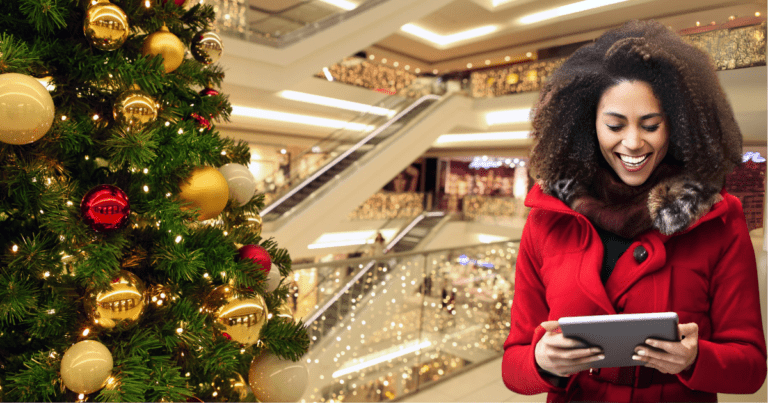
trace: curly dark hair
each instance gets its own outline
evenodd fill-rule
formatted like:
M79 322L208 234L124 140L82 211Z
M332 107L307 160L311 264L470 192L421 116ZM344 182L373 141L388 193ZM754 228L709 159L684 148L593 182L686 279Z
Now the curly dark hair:
M676 34L658 22L634 20L604 34L593 43L580 48L556 70L542 90L538 102L532 111L534 145L531 152L530 163L535 178L542 182L545 191L558 180L571 180L588 187L600 164L604 163L598 144L595 121L598 102L607 89L623 81L643 81L649 84L660 101L670 127L669 146L666 161L683 167L683 173L720 189L726 175L740 162L742 137L731 108L718 81L713 64L707 54L686 43Z

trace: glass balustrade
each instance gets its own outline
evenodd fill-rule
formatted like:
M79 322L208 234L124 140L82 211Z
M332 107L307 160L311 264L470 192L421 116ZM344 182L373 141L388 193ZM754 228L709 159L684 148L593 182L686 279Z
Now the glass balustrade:
M510 327L510 310L514 292L514 270L518 245L517 240L449 249L384 255L317 264L303 264L294 267L293 294L295 317L304 320L309 331L311 342L310 351L302 358L309 363L310 381L304 401L389 401L417 391L427 386L499 356Z
M196 0L196 2L213 5L216 13L215 24L217 31L226 35L277 48L285 47L311 36L322 30L344 21L388 0L290 0L251 2L244 0Z

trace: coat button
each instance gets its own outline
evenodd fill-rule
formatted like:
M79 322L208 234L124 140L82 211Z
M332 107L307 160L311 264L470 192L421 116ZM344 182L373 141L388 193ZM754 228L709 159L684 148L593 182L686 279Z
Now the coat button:
M648 253L645 247L641 245L635 248L633 252L633 256L635 260L639 263L640 263L644 262L647 258L648 257Z

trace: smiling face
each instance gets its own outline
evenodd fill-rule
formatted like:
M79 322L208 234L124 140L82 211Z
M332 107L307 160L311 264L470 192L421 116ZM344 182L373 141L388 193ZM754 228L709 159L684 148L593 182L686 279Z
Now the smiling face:
M669 141L669 127L660 102L654 94L650 85L642 81L621 81L620 83L608 88L602 95L598 104L596 120L597 135L601 153L623 182L630 186L642 185L661 162L667 153Z

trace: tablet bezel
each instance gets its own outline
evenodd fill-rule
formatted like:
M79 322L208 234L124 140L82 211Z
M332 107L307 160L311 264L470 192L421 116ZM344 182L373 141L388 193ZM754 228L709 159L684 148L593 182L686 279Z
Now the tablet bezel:
M597 346L603 349L605 359L593 362L589 365L593 368L635 366L645 365L644 361L636 361L631 358L634 353L634 349L639 345L643 345L646 339L651 338L672 341L679 341L677 326L679 322L677 312L664 312L662 313L624 314L603 315L572 317L563 317L558 322L564 336L580 341L590 347Z

